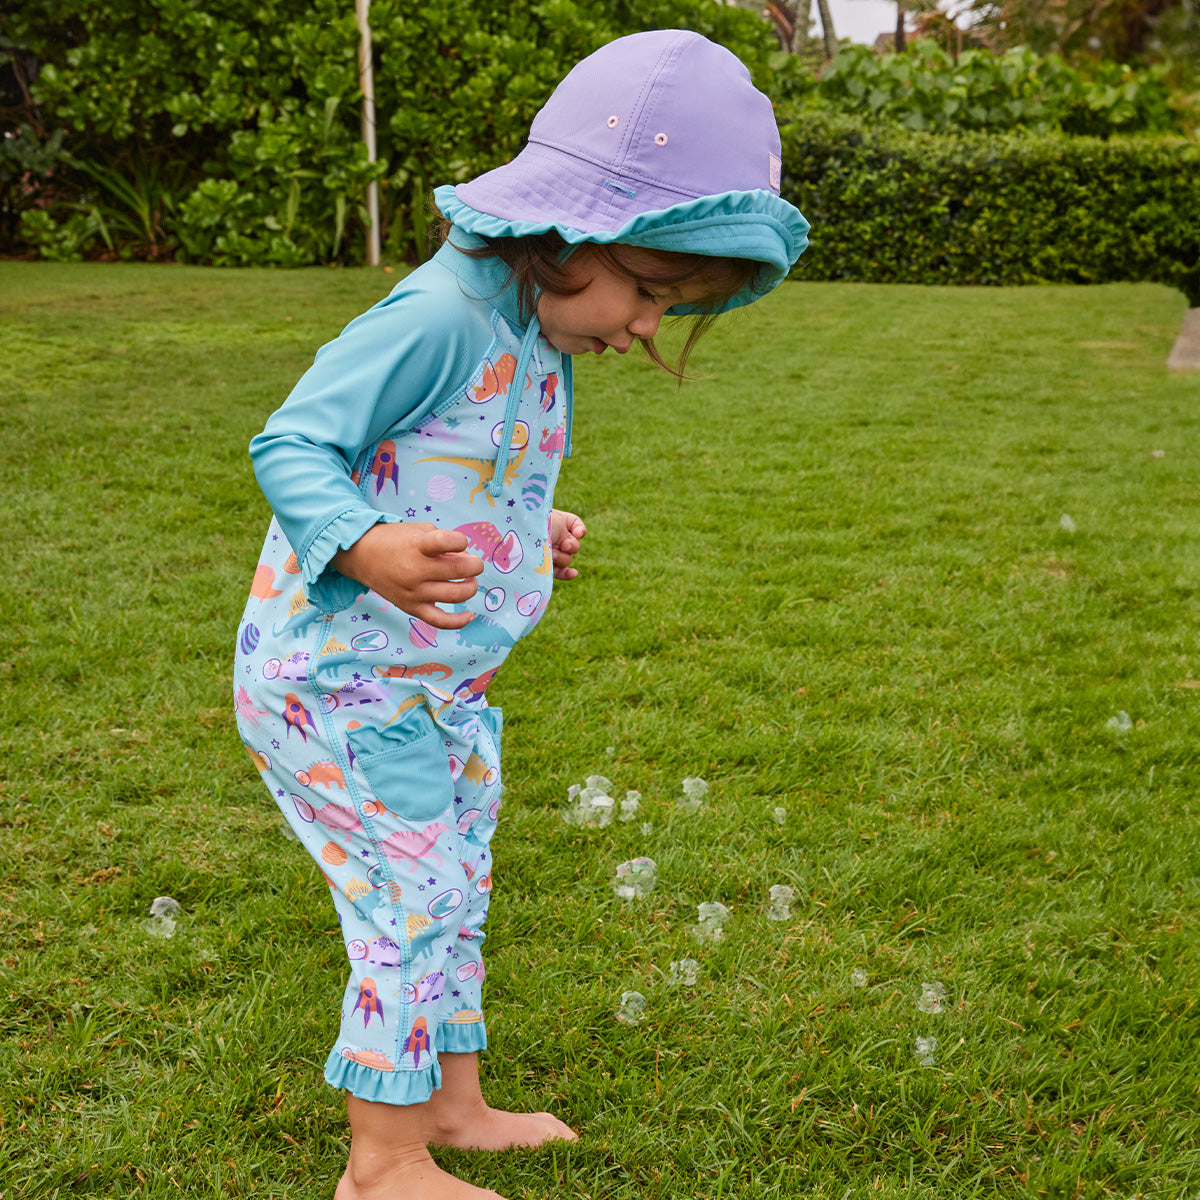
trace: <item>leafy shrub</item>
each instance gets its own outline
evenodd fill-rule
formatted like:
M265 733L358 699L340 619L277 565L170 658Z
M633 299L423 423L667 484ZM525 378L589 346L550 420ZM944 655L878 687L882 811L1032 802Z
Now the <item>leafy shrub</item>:
M774 38L755 14L703 0L549 0L533 5L465 5L455 0L373 0L372 11L379 163L367 164L361 140L357 61L358 34L352 5L339 0L232 0L217 6L185 0L10 0L5 27L41 66L31 92L42 124L64 133L74 159L109 171L103 178L77 170L73 196L59 197L50 221L27 226L43 248L78 212L97 212L101 223L74 222L71 254L106 249L104 230L145 257L165 246L194 261L279 265L358 260L366 184L378 178L388 251L397 258L425 252L429 190L438 183L459 181L511 157L520 148L532 117L569 66L614 36L644 28L691 27L731 47L764 82ZM126 178L124 190L111 177L114 162ZM140 235L125 227L130 219L144 227Z
M805 278L934 284L1022 284L1040 282L1160 281L1181 288L1194 306L1200 303L1200 145L1179 139L964 134L935 136L831 114L799 113L784 126L784 192L812 222L811 245L798 270Z
M1166 67L1153 67L1138 72L1114 62L1095 63L1086 76L1053 54L1041 58L1023 46L998 55L982 49L967 50L956 61L932 41L922 40L906 53L877 55L865 46L844 45L825 69L810 98L817 104L845 113L893 120L914 131L981 130L993 132L1022 128L1037 132L1057 131L1087 136L1107 136L1115 133L1180 132L1184 114L1172 107Z

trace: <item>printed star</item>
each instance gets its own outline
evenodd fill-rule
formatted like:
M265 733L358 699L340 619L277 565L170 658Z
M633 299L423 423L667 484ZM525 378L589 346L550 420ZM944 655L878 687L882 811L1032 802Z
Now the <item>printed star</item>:
M285 791L282 789L277 789L276 794L277 796L282 798L285 794Z
M515 499L511 499L507 501L507 506L511 508L515 506Z
M435 885L437 881L436 878L431 877L426 880L429 885Z
M458 990L453 990L451 994L454 997L459 997L462 993Z
M369 857L369 851L364 849L360 853L360 857L365 858Z
M432 507L427 505L426 507L425 505L425 510L427 513L432 512Z
M426 885L422 884L418 884L418 891L422 892L426 889Z
M410 507L406 511L406 516L410 519L416 517L416 510Z
M277 739L272 739L272 745L276 750L280 750L280 744Z

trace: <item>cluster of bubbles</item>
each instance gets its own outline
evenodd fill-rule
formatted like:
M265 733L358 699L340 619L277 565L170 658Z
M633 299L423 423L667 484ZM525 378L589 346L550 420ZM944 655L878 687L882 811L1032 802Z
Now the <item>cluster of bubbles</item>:
M619 803L614 798L614 782L604 775L594 773L582 783L569 786L562 817L567 824L596 828L609 827L616 816L622 823L637 820L642 811L642 794L630 789ZM644 897L654 890L658 881L658 866L652 858L640 856L617 864L611 886L617 897L629 901ZM713 899L697 905L697 924L691 927L691 934L701 943L719 944L724 938L724 927L730 916L729 907ZM701 777L684 777L675 805L677 810L690 815L701 812L711 786ZM783 883L770 887L770 901L765 913L769 920L779 922L790 921L795 889ZM635 1025L645 1020L647 999L640 991L621 992L617 1018L622 1024ZM685 958L670 963L667 983L672 986L693 986L699 977L700 965L695 959ZM772 820L781 827L787 821L787 809L774 805L770 811ZM653 827L648 823L642 823L642 834L649 834ZM616 751L611 746L606 752L611 758Z
M921 1013L938 1014L944 1011L947 993L944 985L936 981L923 983L920 994L916 1002L916 1007ZM932 1067L936 1065L935 1053L938 1047L937 1037L916 1037L915 1054L921 1066Z
M627 822L636 819L640 812L642 796L638 791L628 790L618 806L611 794L614 784L603 775L590 775L583 785L571 785L568 789L568 802L562 817L569 824L604 828L612 823L614 812L618 812L620 821Z

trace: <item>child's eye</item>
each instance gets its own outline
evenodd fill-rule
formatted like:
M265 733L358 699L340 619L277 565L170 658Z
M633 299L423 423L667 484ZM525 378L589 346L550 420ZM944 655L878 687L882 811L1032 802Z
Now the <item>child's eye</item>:
M659 298L647 288L644 286L639 286L638 291L639 296L650 300L657 303Z

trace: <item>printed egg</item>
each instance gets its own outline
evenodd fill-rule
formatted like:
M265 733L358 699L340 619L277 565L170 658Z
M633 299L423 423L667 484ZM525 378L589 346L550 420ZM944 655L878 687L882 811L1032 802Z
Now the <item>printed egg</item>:
M389 641L387 634L383 630L371 629L359 633L351 639L351 648L359 652L378 652L387 648Z
M328 713L334 711L339 705L339 699L337 695L333 693L323 693L318 696L317 705L321 712Z
M315 818L315 811L311 805L301 797L296 794L292 793L291 798L297 814L301 819L307 823L312 823Z
M346 948L349 959L353 961L366 958L368 951L367 943L361 939L355 939L347 943Z
M519 449L527 444L529 440L529 427L526 422L518 420L513 427L510 443L510 447L514 450ZM502 422L494 426L491 432L491 439L494 445L499 447L503 437L504 423Z
M520 541L515 532L509 531L492 553L491 557L493 565L502 573L510 573L518 567L523 560L524 552Z
M429 497L436 502L446 502L452 499L456 493L457 486L454 480L445 475L436 475L429 480L426 486L426 490Z
M480 809L472 809L464 812L460 817L457 824L457 829L460 834L464 834L468 831L480 814Z
M493 587L486 592L484 598L484 606L489 612L494 612L501 608L506 598L506 592L504 588L498 587Z
M261 636L258 628L253 623L247 623L243 628L239 641L240 648L244 654L250 654L254 651L258 644Z
M516 604L518 612L524 617L531 617L536 611L542 599L542 594L540 590L536 590L518 597Z
M338 866L345 864L347 857L346 851L342 847L331 841L325 843L320 852L322 860L331 865Z
M282 661L276 657L268 660L263 664L262 671L264 678L269 679L274 679L278 677L282 669Z
M437 647L437 630L426 622L414 617L409 617L410 626L409 639L411 644L416 648Z
M472 978L477 978L482 981L484 974L484 968L482 963L476 962L469 962L461 964L456 970L455 973L459 981L465 981Z
M439 920L444 919L461 907L463 900L463 894L460 890L452 888L440 894L431 901L427 907L427 911L432 918Z
M258 751L246 744L246 749L250 757L256 768L261 774L271 769L272 763L270 757L266 752Z

